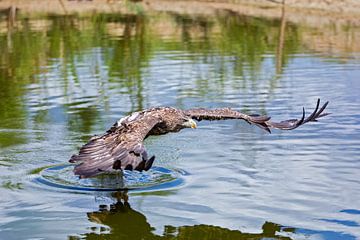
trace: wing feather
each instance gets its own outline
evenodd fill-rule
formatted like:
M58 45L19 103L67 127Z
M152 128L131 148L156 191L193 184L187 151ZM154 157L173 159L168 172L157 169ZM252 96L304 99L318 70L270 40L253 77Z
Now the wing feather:
M148 159L148 155L143 144L143 140L149 132L156 124L161 123L161 120L158 116L150 114L130 123L125 126L113 127L105 134L101 136L93 138L80 149L79 154L72 156L69 162L74 163L79 163L74 169L74 173L82 178L91 177L101 173L115 171L121 169L136 170L140 171L149 169L154 161L155 157Z
M271 128L275 128L283 130L291 130L296 128L309 122L316 122L320 118L330 114L328 113L323 113L327 106L329 102L326 102L319 110L320 103L320 99L318 99L315 109L309 116L305 118L305 110L303 107L303 113L301 119L291 119L279 122L274 122L270 121L270 117L266 116L254 115L249 115L233 110L229 108L209 109L200 108L196 109L192 109L184 111L185 114L194 119L199 121L204 120L215 120L238 119L242 119L246 121L251 124L254 124L259 127L269 132Z
M192 109L184 111L186 115L187 115L192 118L199 121L204 120L211 120L209 121L216 120L237 119L241 119L246 121L251 124L254 124L263 129L269 132L271 132L269 128L265 123L270 120L270 117L266 116L254 115L248 115L234 110L230 108L208 109L201 108L199 109Z

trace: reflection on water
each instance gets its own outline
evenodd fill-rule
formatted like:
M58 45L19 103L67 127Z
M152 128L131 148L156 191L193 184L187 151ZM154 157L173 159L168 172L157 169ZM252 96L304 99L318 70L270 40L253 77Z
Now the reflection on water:
M298 229L291 227L282 226L278 224L270 222L264 222L259 233L248 233L237 230L233 230L217 226L201 224L197 225L188 225L176 227L169 225L165 225L162 233L158 234L154 233L155 228L148 222L146 216L140 212L133 209L128 201L128 197L127 192L116 192L111 195L117 201L108 205L102 204L97 211L87 213L88 220L101 225L100 227L94 227L87 233L71 236L70 239L150 239L240 239L281 239L286 240L297 239L300 237L304 237L308 234L318 235L330 239L337 239L352 238L352 236L345 234L328 231L329 232L318 232L306 229Z
M114 203L109 205L99 205L99 210L97 211L87 213L89 221L97 223L102 225L102 227L90 229L93 231L81 235L82 238L70 237L74 239L99 239L100 236L106 239L215 239L261 239L265 238L278 239L291 239L290 237L282 236L277 233L282 231L287 234L295 231L291 228L282 228L280 225L269 222L265 222L262 226L262 233L244 233L238 230L232 230L216 226L200 224L200 225L175 227L170 225L165 225L162 235L155 234L153 231L155 230L147 220L146 216L136 210L132 209L128 201L128 197L126 192L117 192L112 195L118 200Z
M23 128L10 119L26 118L28 113L37 125L49 121L50 115L66 113L66 126L72 130L78 130L90 134L91 128L99 117L99 108L110 110L111 101L110 96L116 93L128 98L125 104L130 105L126 112L143 109L147 105L144 99L150 97L151 89L144 89L151 70L159 72L161 77L166 69L164 63L174 65L175 70L185 79L187 74L182 68L190 68L191 72L199 74L205 71L206 75L198 76L194 86L177 87L178 78L172 87L180 91L183 98L197 95L204 96L218 88L223 89L226 82L230 82L234 88L243 88L242 83L236 79L248 78L244 82L256 82L256 74L263 62L264 54L277 48L268 39L277 39L277 22L264 21L258 25L256 20L222 13L217 19L217 25L209 19L175 15L166 16L161 22L155 20L154 24L143 16L101 15L86 20L69 17L50 17L43 21L25 19L17 23L21 31L13 31L10 37L4 34L0 38L0 49L2 53L0 75L2 97L8 101L1 103L2 114L7 114L8 117L1 117L2 125L11 128ZM158 25L166 30L174 28L171 24L161 26L165 21L173 21L176 31L168 36L159 35ZM288 42L297 43L296 27L289 26ZM180 30L181 42L163 41L164 37L172 37L177 35ZM284 49L284 65L295 49ZM168 59L166 51L180 51ZM159 85L162 85L161 81L173 81L169 79L159 79ZM271 79L267 88L275 87ZM27 101L19 101L24 95ZM210 33L214 34L213 38L208 38ZM171 73L164 76L172 78ZM7 82L13 79L13 85ZM11 41L11 48L6 42ZM53 92L45 92L48 88ZM200 65L195 63L201 61Z
M359 239L359 208L360 182L358 178L360 144L359 51L359 27L350 25L325 27L318 29L287 22L284 8L282 19L267 19L243 16L231 11L219 11L213 15L195 15L162 12L136 15L130 14L95 14L90 17L68 16L49 16L45 18L28 18L0 16L0 238L13 239L17 237L63 239L69 236L95 238L175 238L198 239L203 235L205 239L232 238L292 238ZM130 192L130 204L109 199L108 193L77 191L35 183L39 168L67 163L70 156L94 134L102 133L118 119L131 112L152 106L169 105L181 108L204 107L231 107L247 113L268 114L278 120L301 115L301 106L311 106L318 97L330 102L328 111L334 114L316 124L311 124L290 132L275 131L271 136L240 121L212 122L201 122L197 131L185 130L180 133L148 138L145 143L149 151L157 155L157 167L165 169L183 169L191 174L182 176L184 183L152 191Z

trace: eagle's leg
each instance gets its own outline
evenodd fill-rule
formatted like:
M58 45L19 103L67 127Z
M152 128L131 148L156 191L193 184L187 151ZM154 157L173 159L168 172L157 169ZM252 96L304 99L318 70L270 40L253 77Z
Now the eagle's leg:
M140 171L140 172L144 170L147 171L151 168L153 163L155 159L155 158L154 154L152 157L148 158L148 155L146 151L144 151L140 153L140 157L142 158L142 161L138 164L134 170Z
M128 201L128 192L129 191L126 190L122 191L115 192L111 195L115 198L116 198L117 202L120 202L124 201L122 202L127 203Z
M145 171L149 170L154 162L155 158L155 155L154 155L150 158L149 159L146 151L145 151L141 154L142 156L142 157L144 164L143 170L145 170Z
M149 160L148 158L145 162L144 170L147 171L151 168L155 159L155 155L152 156L152 158L151 156Z

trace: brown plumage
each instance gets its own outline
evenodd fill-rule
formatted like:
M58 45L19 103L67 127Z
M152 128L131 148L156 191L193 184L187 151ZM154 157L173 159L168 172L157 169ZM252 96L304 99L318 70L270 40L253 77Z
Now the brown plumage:
M279 122L274 122L270 121L270 117L257 115L248 115L229 108L209 109L200 108L198 109L182 110L169 107L164 107L152 108L134 113L121 119L112 126L104 135L92 137L89 142L82 147L77 155L73 155L69 161L72 163L80 163L74 168L74 173L82 178L95 176L102 173L123 170L149 170L154 162L155 156L149 158L146 150L143 144L143 140L150 135L158 135L165 134L169 132L177 132L184 128L188 127L195 128L196 124L192 119L199 121L208 120L242 119L263 129L269 132L271 128L275 128L285 130L292 130L308 122L313 122L329 113L323 113L329 102L326 102L319 110L320 102L319 98L316 107L312 114L305 118L305 111L303 108L303 114L301 119L292 119Z

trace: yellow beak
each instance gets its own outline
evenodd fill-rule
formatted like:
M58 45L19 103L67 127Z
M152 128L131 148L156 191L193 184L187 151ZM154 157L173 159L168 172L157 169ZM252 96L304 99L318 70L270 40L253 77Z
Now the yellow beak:
M196 122L191 119L190 118L191 128L195 129L196 127L197 129L197 125Z

